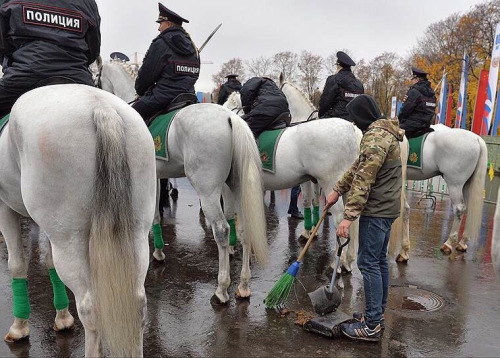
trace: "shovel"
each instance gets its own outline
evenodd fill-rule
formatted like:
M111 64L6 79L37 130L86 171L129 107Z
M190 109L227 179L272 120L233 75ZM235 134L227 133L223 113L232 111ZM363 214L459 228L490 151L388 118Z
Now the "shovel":
M308 294L310 298L315 312L320 315L324 315L333 312L337 309L341 302L341 296L339 291L335 286L336 281L337 269L338 269L343 248L350 242L349 236L343 244L340 238L341 237L337 236L337 245L338 243L337 254L335 260L334 269L331 280L330 285L326 286L323 286Z

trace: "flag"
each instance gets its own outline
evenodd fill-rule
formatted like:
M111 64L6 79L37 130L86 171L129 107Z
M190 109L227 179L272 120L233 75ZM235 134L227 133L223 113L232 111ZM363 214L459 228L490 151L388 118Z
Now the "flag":
M441 83L441 88L439 101L438 106L438 112L436 116L436 124L440 123L444 124L445 122L446 117L447 101L447 75L445 71Z
M491 182L492 180L493 182L494 176L494 172L493 165L494 164L490 163L488 174Z
M483 69L482 69L480 73L480 77L479 81L474 113L473 117L473 121L471 130L475 133L481 135L487 134L483 124L482 117L483 117L484 105L487 95L488 71Z
M487 97L484 106L483 118L484 128L487 135L491 128L494 107L497 87L498 75L498 71L500 59L500 23L498 23L496 27L496 31L491 59L490 67L487 90Z
M447 98L447 103L446 116L445 125L449 127L451 127L451 123L452 105L453 100L452 95L453 89L451 84L448 85Z
M391 106L391 119L396 117L396 111L397 101L397 97L395 96L392 97Z
M464 50L464 54L462 66L462 72L458 99L457 112L455 127L460 128L465 128L466 117L467 113L466 103L467 95L467 85L468 67L469 57Z

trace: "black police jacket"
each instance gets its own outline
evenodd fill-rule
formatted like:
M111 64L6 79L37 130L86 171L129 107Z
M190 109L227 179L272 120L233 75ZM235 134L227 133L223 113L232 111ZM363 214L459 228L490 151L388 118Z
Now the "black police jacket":
M238 80L231 78L226 83L222 84L222 85L219 92L217 104L222 105L226 102L228 98L231 93L236 91L240 91L242 87L241 83Z
M36 85L39 81L56 76L66 77L77 83L93 85L92 76L89 70L89 65L96 60L100 52L101 39L100 30L100 17L95 0L32 0L28 1L0 0L0 55L6 68L0 84L6 87L21 88L30 88Z
M256 116L260 116L277 118L280 115L285 112L289 112L289 106L285 95L278 87L273 80L265 77L254 77L247 81L242 87L240 91L242 104L245 115L242 117L245 119Z
M337 117L349 120L349 116L346 107L349 102L358 95L364 93L364 89L363 85L348 68L342 68L337 74L329 76L325 84L323 92L320 98L318 112L319 117L322 118Z
M401 128L410 133L429 127L432 123L435 114L436 104L436 98L435 93L431 87L430 82L426 80L422 80L411 86L404 99L402 107L398 116Z
M160 110L165 107L178 95L184 93L195 93L194 86L199 76L200 68L200 60L197 48L185 30L179 26L174 26L167 29L154 39L147 52L135 83L135 88L138 95L142 97L140 101L155 109Z

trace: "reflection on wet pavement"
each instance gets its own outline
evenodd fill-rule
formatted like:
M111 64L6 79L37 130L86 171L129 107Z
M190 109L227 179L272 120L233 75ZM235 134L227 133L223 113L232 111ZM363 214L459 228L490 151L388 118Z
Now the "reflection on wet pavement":
M252 266L252 298L248 301L235 301L234 294L241 270L241 250L231 261L231 284L229 291L233 298L227 306L213 307L208 303L215 290L218 270L217 251L211 230L199 208L199 203L194 191L186 180L179 180L179 200L165 210L164 229L166 264L151 263L147 278L148 318L144 340L145 356L348 356L411 355L456 356L499 356L500 346L497 331L500 320L500 284L495 281L491 261L491 235L494 206L486 203L483 218L483 227L479 243L471 243L468 253L443 256L439 249L451 227L451 206L447 197L439 198L434 212L423 202L417 207L418 195L410 192L409 198L412 205L410 234L412 247L408 265L397 265L391 257L391 289L409 288L408 292L393 292L395 299L415 310L390 307L386 313L386 329L381 344L359 344L342 339L330 340L305 332L294 323L296 312L313 312L307 293L328 282L329 278L323 273L333 258L334 236L331 217L327 219L306 256L298 276L298 282L289 299L291 314L283 318L276 312L266 310L262 302L269 289L296 258L302 246L297 239L304 223L287 218L289 191L278 191L272 204L266 194L266 210L271 260L266 267ZM0 342L0 356L34 356L55 357L84 356L84 335L81 323L77 320L73 331L56 334L52 329L54 313L48 273L43 264L43 241L38 239L37 226L26 220L25 245L30 261L29 286L32 309L30 339L10 345ZM11 322L12 301L5 243L0 243L0 333L6 332ZM356 268L352 275L342 276L340 284L344 287L341 309L348 313L363 308L363 292L361 275ZM429 303L414 294L418 292L431 292L442 299L444 305L432 312L417 310ZM71 313L77 314L71 294Z

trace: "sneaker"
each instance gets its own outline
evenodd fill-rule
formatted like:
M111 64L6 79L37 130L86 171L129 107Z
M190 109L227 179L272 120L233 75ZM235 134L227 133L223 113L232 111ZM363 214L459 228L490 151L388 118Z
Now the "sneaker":
M376 328L371 329L367 326L365 322L356 322L349 324L345 323L341 325L341 330L344 335L354 340L360 340L367 341L376 342L380 341L381 337L381 332L382 332L380 324L375 327Z
M353 315L353 319L358 322L364 322L365 320L364 314L361 312L354 312ZM381 329L384 330L385 328L385 320L383 314L380 322Z

